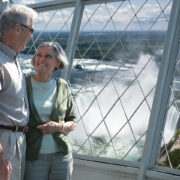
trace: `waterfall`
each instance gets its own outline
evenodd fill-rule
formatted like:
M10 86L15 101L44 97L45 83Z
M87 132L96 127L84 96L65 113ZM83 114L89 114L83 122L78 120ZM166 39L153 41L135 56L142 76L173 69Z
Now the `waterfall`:
M168 111L167 115L166 122L164 130L164 139L166 144L170 141L175 134L176 132L176 127L178 122L179 116L179 112L175 106L173 104Z
M114 139L112 141L115 148L118 158L123 158L127 151L134 145L134 148L130 151L128 156L125 159L138 161L141 157L141 153L144 145L145 136L141 137L147 129L149 117L154 95L154 91L152 91L145 101L139 86L139 83L143 91L145 97L156 84L158 73L158 67L156 61L152 59L146 67L145 64L151 57L146 54L141 54L137 63L133 65L134 73L131 67L131 64L127 64L120 68L118 72L102 91L103 87L108 81L116 70L118 69L118 62L105 62L98 67L93 76L94 70L99 61L88 59L89 60L84 59L82 69L72 70L72 85L73 93L75 93L75 97L77 110L77 118L78 122L76 130L70 133L70 137L75 141L75 150L82 146L81 154L90 154L93 150L97 155L105 148L104 152L101 154L104 156L111 157L115 157L113 148L110 137ZM167 115L167 120L164 133L166 144L174 134L179 114L175 107L176 106L171 106ZM20 62L25 72L31 71L30 59L28 60L22 60L20 57ZM136 80L135 79L134 72L137 76L144 66L144 70ZM121 98L122 103L116 99L118 99L122 92L125 92ZM142 102L143 102L139 109L136 111L137 106ZM141 138L139 142L135 145L135 139L137 140ZM89 75L91 78L91 86L89 83ZM130 89L126 90L131 83ZM89 139L88 138L89 135L93 135ZM113 105L117 100L117 102L113 107ZM127 118L130 121L127 123ZM134 110L136 112L133 116ZM118 132L121 128L123 129L119 132ZM82 86L83 88L79 91Z

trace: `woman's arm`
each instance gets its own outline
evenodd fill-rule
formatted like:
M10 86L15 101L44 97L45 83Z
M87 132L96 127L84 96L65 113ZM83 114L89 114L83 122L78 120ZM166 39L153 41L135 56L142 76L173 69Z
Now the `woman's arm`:
M72 131L76 128L76 123L73 121L68 121L64 123L62 123L62 126L64 127L60 128L60 133L61 131L61 130L63 131L61 132L67 134Z
M45 124L37 126L37 127L41 132L43 134L49 134L57 132L59 132L67 134L75 129L76 125L77 124L73 121L68 121L63 123L53 122L55 121L42 120Z

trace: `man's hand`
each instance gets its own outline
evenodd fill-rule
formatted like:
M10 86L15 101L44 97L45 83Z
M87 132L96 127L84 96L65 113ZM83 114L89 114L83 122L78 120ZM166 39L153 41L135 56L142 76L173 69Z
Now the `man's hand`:
M2 151L2 147L0 143L0 180L10 180L10 177L12 170L11 164L9 160L7 159Z

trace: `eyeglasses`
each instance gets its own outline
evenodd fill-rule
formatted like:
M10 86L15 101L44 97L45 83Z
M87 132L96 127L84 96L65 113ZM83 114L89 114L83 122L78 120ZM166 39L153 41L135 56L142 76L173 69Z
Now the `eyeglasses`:
M21 26L27 28L30 32L32 35L34 33L34 29L31 28L23 24L20 24Z

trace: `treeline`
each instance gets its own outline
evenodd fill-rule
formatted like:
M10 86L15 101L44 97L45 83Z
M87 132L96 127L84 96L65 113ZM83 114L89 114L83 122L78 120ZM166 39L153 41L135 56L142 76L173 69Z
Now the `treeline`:
M82 32L79 37L75 54L75 58L88 58L101 60L102 59L107 61L116 60L133 61L139 57L140 53L151 54L156 54L157 51L163 48L165 32L157 31L147 32L131 31L127 32L115 31L107 31L109 32L104 32L100 34L100 32ZM45 32L40 35L40 32L35 32L33 40L35 40L39 37L35 44L36 48L42 42L47 41L54 41L59 42L64 49L66 49L67 42L69 33L67 32L61 32L59 35L58 32ZM32 46L32 41L29 41L26 49L24 53L34 54L35 50L35 47Z

